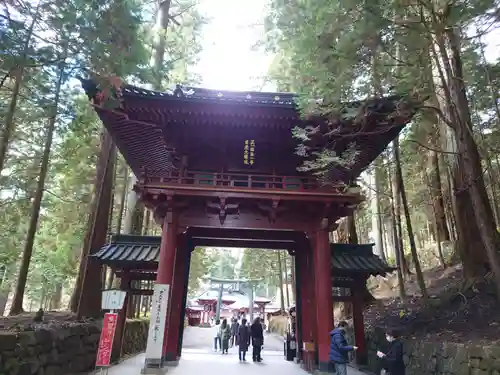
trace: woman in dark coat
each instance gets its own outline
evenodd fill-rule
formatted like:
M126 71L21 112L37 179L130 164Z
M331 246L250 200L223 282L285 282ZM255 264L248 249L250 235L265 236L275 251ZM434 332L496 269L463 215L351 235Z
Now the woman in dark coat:
M238 328L237 338L239 358L240 361L246 361L246 353L250 344L250 336L251 338L249 326L248 328L246 319L242 319L241 325Z
M405 375L405 366L403 358L403 345L399 338L399 335L394 331L388 331L386 334L386 338L389 343L388 351L385 353L378 351L377 353L378 357L382 359L382 367L391 375Z
M227 322L227 319L223 319L222 323L220 327L220 334L222 346L222 354L228 354L229 342L231 335L231 331L230 327Z
M261 354L261 350L264 342L263 331L263 327L258 316L254 321L250 328L252 341L252 358L254 362L262 362Z

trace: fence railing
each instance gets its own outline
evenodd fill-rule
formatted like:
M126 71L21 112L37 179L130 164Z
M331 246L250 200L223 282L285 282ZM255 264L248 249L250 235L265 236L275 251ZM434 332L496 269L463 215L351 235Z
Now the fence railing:
M341 192L344 187L340 186L324 186L320 185L317 179L311 177L268 175L236 173L225 173L193 171L185 172L182 176L177 172L171 172L168 176L160 177L150 177L146 176L143 180L144 185L155 185L168 187L171 186L191 186L204 187L208 189L213 188L246 189L258 189L278 191L288 190L291 191L302 191L307 192L318 191Z

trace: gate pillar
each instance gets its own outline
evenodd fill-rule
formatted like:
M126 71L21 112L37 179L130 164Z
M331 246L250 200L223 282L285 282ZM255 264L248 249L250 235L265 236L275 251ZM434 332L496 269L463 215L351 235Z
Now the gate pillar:
M355 344L358 348L355 355L356 361L358 365L367 365L367 355L366 342L364 328L364 319L363 314L364 304L364 300L363 296L365 288L366 281L363 277L355 280L355 283L352 288L351 291L353 298L353 318L355 338Z
M169 317L172 304L173 288L175 265L175 259L177 244L177 216L175 211L169 210L164 218L162 228L160 250L156 284L160 284L169 285L168 305L167 309L166 320L163 342L162 359L162 363L165 359L169 326L171 324Z
M294 265L295 267L295 302L296 310L295 308L296 317L295 321L296 327L296 341L297 347L296 351L297 355L297 359L299 362L303 360L303 332L302 334L303 326L303 307L302 298L303 298L301 277L303 277L301 272L301 259L298 253L302 250L296 249L294 257L295 257Z
M171 297L169 305L168 320L165 344L164 349L164 361L166 365L176 365L178 362L178 347L180 330L182 310L183 295L185 290L184 286L185 282L185 274L187 259L187 251L185 239L181 237L177 247L175 256L173 281L170 293Z
M332 288L331 259L328 230L326 225L322 225L322 228L316 232L314 251L314 267L315 283L316 309L317 335L318 366L319 372L330 372L331 368L329 359L330 343L330 337L329 333L334 327Z
M189 277L191 261L192 253L194 249L190 240L187 240L186 253L186 258L184 270L184 277L183 292L181 308L181 324L179 328L178 351L178 356L180 359L182 352L182 348L184 329L184 325L186 314L187 297L188 291Z
M300 275L299 280L301 313L300 311L300 326L302 346L302 359L305 369L309 371L313 371L316 361L316 315L315 311L316 307L316 303L314 283L315 278L313 266L313 255L311 243L307 240L301 247L297 254L298 271Z

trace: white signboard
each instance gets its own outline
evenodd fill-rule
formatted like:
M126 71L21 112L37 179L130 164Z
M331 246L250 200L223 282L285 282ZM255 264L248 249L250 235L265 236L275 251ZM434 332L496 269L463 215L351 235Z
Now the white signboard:
M102 310L119 310L123 308L124 301L126 296L126 292L121 290L104 290L102 293L102 299L101 306Z
M165 330L166 317L169 295L169 289L170 285L166 284L155 284L154 288L150 316L150 322L146 350L146 364L161 364L163 342Z

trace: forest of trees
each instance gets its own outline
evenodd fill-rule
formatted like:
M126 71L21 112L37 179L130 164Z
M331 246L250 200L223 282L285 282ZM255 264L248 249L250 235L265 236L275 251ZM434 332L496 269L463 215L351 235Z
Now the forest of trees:
M359 181L369 199L355 213L360 242L375 240L377 253L398 263L400 280L408 274L410 261L417 274L423 295L427 296L419 260L429 256L445 267L454 257L462 263L466 280L473 282L492 276L500 292L500 272L498 224L499 164L497 145L500 117L498 97L500 64L486 58L485 35L498 27L499 13L498 3L494 1L410 1L368 2L323 0L313 2L271 1L269 14L266 20L267 38L264 44L276 56L269 75L278 83L279 91L297 91L303 98L303 115L308 116L320 113L334 118L342 102L373 96L396 95L420 102L419 111L410 125L373 164L367 177ZM317 156L318 174L325 174L351 155L332 156L326 148ZM311 108L310 98L323 98L323 105ZM357 113L355 123L364 119Z
M35 7L31 1L14 1L0 2L0 98L1 102L0 183L0 312L4 311L9 291L15 290L13 314L27 309L60 308L63 295L71 294L77 275L95 183L97 159L100 152L102 125L90 106L77 79L92 74L122 77L128 81L164 89L177 82L196 83L199 79L187 69L194 64L200 51L200 34L205 20L197 10L195 1L181 0L169 2L170 8L157 10L150 1L62 1L40 0ZM109 233L129 232L153 234L156 230L146 214L141 226L133 225L127 216L129 203L125 198L130 187L128 177L130 172L120 156L112 152L114 202ZM164 16L163 30L155 26L157 13ZM30 303L23 305L24 295ZM156 57L154 65L148 62Z
M338 235L342 241L356 227L359 242L375 241L377 254L398 266L402 297L405 276L416 272L423 296L427 296L421 268L436 266L446 267L452 262L462 262L467 281L481 280L490 275L500 291L499 225L500 163L496 143L500 133L500 111L499 107L500 63L486 58L485 35L495 29L500 19L499 5L494 0L470 1L393 0L385 2L270 0L264 45L275 58L266 79L276 83L278 91L296 91L302 99L323 98L323 108L302 107L303 114L334 116L341 102L368 97L398 94L421 102L419 111L407 128L375 162L359 182L368 199L341 227ZM200 36L207 21L199 13L196 0L164 1L158 10L151 1L95 0L41 0L36 3L20 0L0 1L0 132L0 313L5 310L9 293L14 295L11 313L40 308L55 309L65 307L70 294L79 287L79 262L83 251L96 183L96 172L107 136L79 86L78 78L94 74L117 77L125 81L161 90L177 83L196 84L200 78L190 73L201 51ZM110 233L159 234L150 215L129 193L133 179L121 156L110 146L110 175L114 181ZM245 249L238 272L240 277L262 278L259 295L271 295L293 279L293 261L284 252ZM227 276L236 263L228 252L217 261L207 249L197 249L193 255L190 279L191 294L195 292L203 275ZM325 153L328 171L342 161ZM282 307L293 298L282 291Z
M277 296L276 304L284 310L294 303L293 289L294 277L294 262L292 257L285 251L261 249L243 249L235 252L221 248L212 249L198 248L194 252L197 258L192 263L193 268L190 273L189 288L191 296L195 296L203 282L203 277L213 277L227 279L256 280L254 292L259 297L273 298Z

